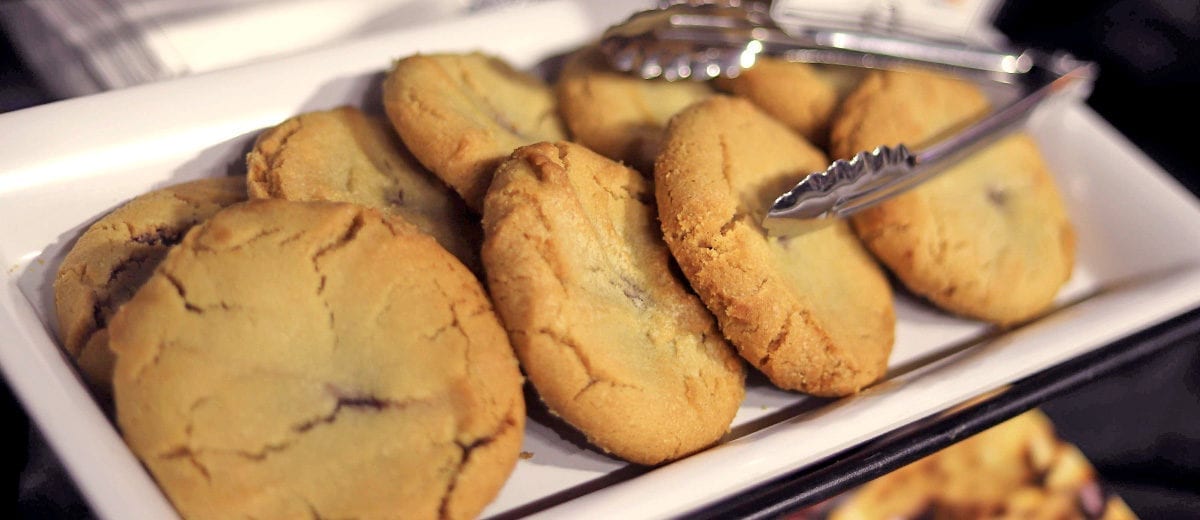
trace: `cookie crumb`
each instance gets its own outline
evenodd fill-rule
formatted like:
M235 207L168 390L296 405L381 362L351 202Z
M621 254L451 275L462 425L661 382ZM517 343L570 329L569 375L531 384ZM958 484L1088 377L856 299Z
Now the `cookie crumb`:
M527 460L532 459L534 455L532 452L531 452L524 451L520 452L519 457L521 460Z

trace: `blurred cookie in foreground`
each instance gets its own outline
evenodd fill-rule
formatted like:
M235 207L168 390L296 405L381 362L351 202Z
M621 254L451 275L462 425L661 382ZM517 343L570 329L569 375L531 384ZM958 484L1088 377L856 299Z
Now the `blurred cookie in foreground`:
M384 82L383 99L386 111L401 139L419 161L458 192L472 210L481 212L484 197L496 166L510 155L515 148L541 141L558 141L567 137L558 115L554 94L540 79L515 69L501 59L480 53L416 55L397 60Z
M540 143L518 149L499 169L486 199L484 221L486 238L483 250L489 289L528 377L549 409L585 434L593 444L624 459L641 464L656 464L682 457L713 444L727 432L744 396L744 367L718 329L711 314L670 267L670 257L658 227L650 182L637 172L574 143Z
M787 237L769 237L760 222L775 196L792 187L805 173L824 168L828 162L821 151L744 99L718 96L689 107L671 120L655 170L655 190L664 237L689 282L718 320L723 333L736 346L740 354L779 387L824 396L853 394L884 376L895 335L895 318L891 289L882 270L843 220L812 223L807 232Z
M574 140L609 158L621 161L648 175L652 174L654 160L658 153L663 131L670 118L684 108L713 94L707 84L695 81L647 80L612 69L601 52L593 45L574 53L567 59L556 86L560 110Z
M1057 439L1050 421L1040 411L1030 411L866 484L842 498L836 500L827 518L834 520L919 519L1090 519L1123 520L1137 518L1119 497L1106 495L1093 469L1078 449ZM789 518L812 518L798 514Z
M1025 134L1009 136L956 164L925 183L852 217L854 228L865 244L911 291L952 312L1002 325L1020 323L1047 309L1073 270L1076 238L1062 199L1035 143ZM830 133L834 156L847 159L858 152L901 143L917 146L990 110L988 102L976 84L931 74L884 71L872 73L845 101Z
M111 345L117 357L114 379L117 421L124 438L184 518L388 518L472 518L494 497L517 462L525 416L521 376L509 342L477 278L430 237L403 220L355 204L264 199L231 206L195 228L162 261L151 278L115 316L111 325Z
M405 149L389 124L349 106L338 109L308 113L293 117L262 133L247 157L248 174L247 187L250 198L275 198L297 201L329 201L352 202L402 217L430 235L476 273L481 273L478 251L482 236L477 220L470 214L460 198L439 179L423 168Z
M204 179L170 186L136 197L95 222L78 239L60 266L54 282L55 300L60 336L64 349L76 362L89 385L105 400L109 395L112 382L113 357L108 344L108 323L119 307L126 302L149 277L170 248L179 242L192 226L207 219L224 207L246 199L245 177L239 176Z

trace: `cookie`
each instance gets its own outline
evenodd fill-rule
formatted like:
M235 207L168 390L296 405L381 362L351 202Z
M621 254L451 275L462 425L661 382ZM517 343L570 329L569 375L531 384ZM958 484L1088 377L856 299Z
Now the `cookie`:
M884 375L894 336L895 320L891 291L886 278L843 220L815 225L805 233L785 238L768 237L760 223L772 200L807 173L825 168L827 162L823 153L747 101L728 97L715 97L684 110L671 121L655 170L655 191L665 240L692 286L716 316L722 330L744 358L782 388L827 396L852 394Z
M160 264L151 278L112 320L110 341L117 356L114 379L118 424L128 445L150 470L183 518L409 517L414 518L470 518L494 497L517 460L524 424L523 381L506 336L478 280L462 264L414 225L359 205L328 202L295 202L267 199L232 206L190 231Z
M1019 323L1045 310L1070 276L1074 262L1075 236L1061 197L1035 143L1023 133L1008 137L954 166L920 186L855 216L852 223L865 244L913 292L951 312L1003 325ZM881 145L917 145L989 109L983 93L973 84L928 74L877 71L846 100L830 134L835 155L843 157Z
M414 55L397 61L384 82L383 95L386 112L403 141L418 160L459 193L473 211L479 212L495 167L518 147L540 141L564 140L566 134L558 117L553 92L539 79L516 70L500 59L479 53L457 54Z
M59 267L54 283L54 289L60 339L65 350L77 363L86 381L104 400L110 394L113 358L108 346L108 322L119 306L128 300L148 278L169 249L181 240L187 230L226 206L246 199L245 178L239 176L204 179L175 185L145 194L131 200L94 223L80 236Z
M849 85L856 81L858 69L847 67L823 66L793 62L759 55L753 67L743 70L737 78L718 78L713 82L721 90L749 100L765 112L791 128L811 142L824 144L827 139L829 122L840 99Z
M485 202L483 255L490 291L526 373L548 408L584 433L593 444L621 458L641 464L655 464L684 456L716 442L727 430L744 396L744 368L715 326L712 316L669 267L669 254L657 228L650 184L639 173L605 158L576 143L540 143L521 148L500 166Z
M1028 518L1034 519L1099 518L1112 520L1136 518L1119 497L1105 497L1093 469L1078 449L1057 439L1049 419L1036 410L1016 417L866 484L852 493L829 514L830 520L849 520L887 518Z
M706 83L688 81L646 80L612 70L597 47L591 46L574 53L566 61L556 85L556 91L561 114L574 140L609 158L621 161L651 175L664 129L671 116L690 105L713 95Z
M400 216L432 236L444 247L475 272L481 272L478 249L482 236L476 220L470 216L461 199L411 157L386 122L367 115L352 106L332 110L308 113L291 118L261 134L247 157L247 187L250 198L276 198L299 201L319 200L352 202Z

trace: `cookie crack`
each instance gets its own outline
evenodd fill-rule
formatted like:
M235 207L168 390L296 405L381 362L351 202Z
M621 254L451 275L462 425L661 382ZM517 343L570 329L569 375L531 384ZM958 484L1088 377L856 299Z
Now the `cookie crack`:
M342 234L334 241L321 247L311 258L313 268L318 277L318 284L316 290L316 294L328 316L328 325L331 330L336 330L336 323L334 310L325 295L325 291L327 283L327 276L320 266L320 261L322 257L349 244L355 240L365 223L362 212L355 214ZM334 349L338 346L338 335L334 333Z
M332 242L324 245L311 257L315 268L321 257L345 246L355 239L364 226L365 222L363 215L360 212L355 214L341 235Z
M160 246L169 247L182 242L183 232L163 227L156 227L151 230L140 234L131 236L130 240L137 243L152 246ZM183 224L183 229L188 229L197 223L194 221L190 221Z
M106 290L113 284L122 273L133 267L139 266L150 259L148 256L132 256L122 261L111 271L104 287Z
M586 393L598 385L606 385L613 388L623 388L639 392L644 392L643 388L639 386L604 377L597 376L589 361L586 360L582 353L582 347L572 339L568 340L563 337L558 340L568 346L580 363L588 377L588 382L578 391L571 398L572 401L577 401ZM651 331L646 331L648 337Z
M298 437L320 426L334 424L343 412L350 410L365 413L381 413L386 411L399 410L404 408L413 402L388 399L371 394L345 394L331 384L327 390L336 396L335 406L329 413L294 425L289 429L296 435L277 443L268 443L263 445L256 451L241 449L226 450L218 449L190 449L194 454L207 451L216 452L226 452L252 461L259 462L266 460L271 455L285 451L292 447L298 439Z
M220 249L215 248L201 240L196 240L190 244L191 249L198 253L200 252L213 253L220 251L238 251L244 248L250 244L282 232L282 228L271 228L263 230L239 243L228 245L223 245L224 247Z
M173 286L187 311L196 314L204 314L204 309L188 300L184 284L172 273L164 269L161 271L167 281Z
M628 198L635 201L655 214L657 220L657 211L655 197L653 190L653 184L649 184L645 190L639 190L631 183L626 183L621 186L627 194Z
M792 327L792 319L790 316L780 329L767 345L766 351L759 361L758 367L768 367L771 361L772 355L786 342L787 338L791 331Z
M516 191L510 194L523 210L531 210L535 212L534 219L545 231L545 235L535 235L526 230L520 232L524 241L534 244L534 250L545 268L553 277L565 294L570 285L564 273L555 267L556 263L552 260L555 255L555 244L544 236L552 233L551 218L546 214L544 209L536 198L526 192ZM517 213L513 211L500 218L508 218ZM508 225L503 227L508 229Z
M322 516L317 508L311 502L306 499L301 498L308 509L312 520L325 520L325 517Z
M267 169L268 182L255 182L261 186L265 186L267 193L273 198L282 199L286 198L283 185L283 178L281 174L286 154L283 152L290 147L289 140L301 132L305 118L298 117L291 120L291 124L287 126L286 133L280 137L273 153L263 157L269 165ZM249 181L255 181L252 176Z
M726 135L722 134L718 134L718 142L721 154L721 167L722 175L727 184L726 191L730 193L737 193L734 189L734 182L733 178L734 162L729 147Z
M620 282L618 286L622 293L634 306L637 310L644 311L651 306L647 292L631 277L624 273L619 273L618 278Z
M459 462L447 487L441 499L438 511L439 518L450 518L449 510L449 503L456 489L464 468L469 464L472 453L479 448L489 445L508 430L515 427L516 423L513 418L512 404L509 411L494 431L469 443L465 443L458 440L454 441L460 450Z
M328 414L295 425L290 429L299 434L307 432L318 426L334 423L342 412L346 410L355 410L365 412L379 412L402 409L412 403L412 401L403 401L384 398L370 393L354 394L346 392L332 384L327 384L326 391L335 397L335 406Z
M577 392L572 398L573 401L598 382L606 381L604 378L598 377L594 374L592 366L582 351L582 347L572 338L558 333L548 328L540 328L534 333L546 336L552 341L568 348L566 350L571 352L578 361L580 366L588 377L588 381L581 390ZM617 382L612 384L619 385Z
M189 464L201 474L207 482L211 482L211 474L207 467L199 461L197 452L186 446L179 446L158 456L158 459L168 461L182 459L186 460Z
M580 399L582 395L586 393L597 385L607 385L614 388L623 388L643 393L644 389L638 386L605 379L596 378L589 373L590 379L588 383L573 396L571 400L576 401Z

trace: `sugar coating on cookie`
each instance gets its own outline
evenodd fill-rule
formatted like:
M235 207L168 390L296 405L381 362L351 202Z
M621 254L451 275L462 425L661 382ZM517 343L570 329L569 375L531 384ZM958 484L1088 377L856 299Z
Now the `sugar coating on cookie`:
M483 252L489 288L528 377L549 409L583 432L593 444L624 459L643 464L654 464L681 457L715 443L727 430L744 396L744 368L715 326L712 316L669 267L669 254L658 230L650 185L640 174L574 143L540 143L519 149L500 167L486 200L484 216L485 240Z
M352 202L400 216L430 235L474 271L481 272L477 251L482 238L477 221L470 214L460 198L441 181L421 166L405 149L388 123L350 106L298 115L261 133L247 159L247 187L250 198L275 198L300 201L318 200Z
M856 79L855 69L844 67L825 67L760 56L752 67L742 71L736 78L717 78L714 82L719 89L749 100L765 112L799 133L811 142L824 143L827 138L829 122L840 98L841 86Z
M891 518L1095 518L1114 520L1136 518L1118 497L1105 498L1098 485L1095 471L1077 448L1058 439L1048 418L1037 410L1022 414L866 484L841 501L829 515L830 520L849 520Z
M1064 205L1036 144L1027 135L1019 134L1006 138L954 166L920 186L855 216L852 223L865 244L911 291L952 312L1000 324L1012 324L1026 320L1045 310L1070 276L1074 262L1075 238ZM976 85L930 74L879 72L872 74L846 101L831 133L834 154L842 158L881 145L918 144L988 110L988 102Z
M574 140L609 158L621 161L650 175L659 147L663 131L670 117L692 104L713 95L706 83L689 81L646 80L613 70L596 47L590 46L573 53L567 60L556 84L556 91L561 114Z
M181 514L190 518L338 518L353 517L470 518L494 497L515 464L524 428L522 379L508 340L478 280L430 237L405 221L353 204L266 199L230 207L188 233L111 323L111 344L117 355L114 383L118 424L127 443L148 468Z
M565 132L558 116L553 92L540 79L516 70L501 59L478 53L415 55L397 61L384 81L383 94L385 108L399 135L418 160L458 192L470 208L479 213L495 167L517 147L537 142L565 139Z
M768 237L760 223L772 200L805 174L825 168L827 161L819 150L745 100L717 96L684 111L673 119L655 169L655 189L665 241L693 287L718 319L722 330L744 358L782 388L829 396L852 394L883 376L893 342L895 322L891 290L884 275L843 220L813 225L807 232L789 237Z
M111 387L113 356L109 349L107 324L120 305L126 302L148 278L170 248L181 240L188 229L229 205L246 199L245 178L238 176L203 179L170 186L136 197L95 222L77 240L60 265L54 283L55 301L60 337L64 349L75 360L86 380L103 398L109 394Z

